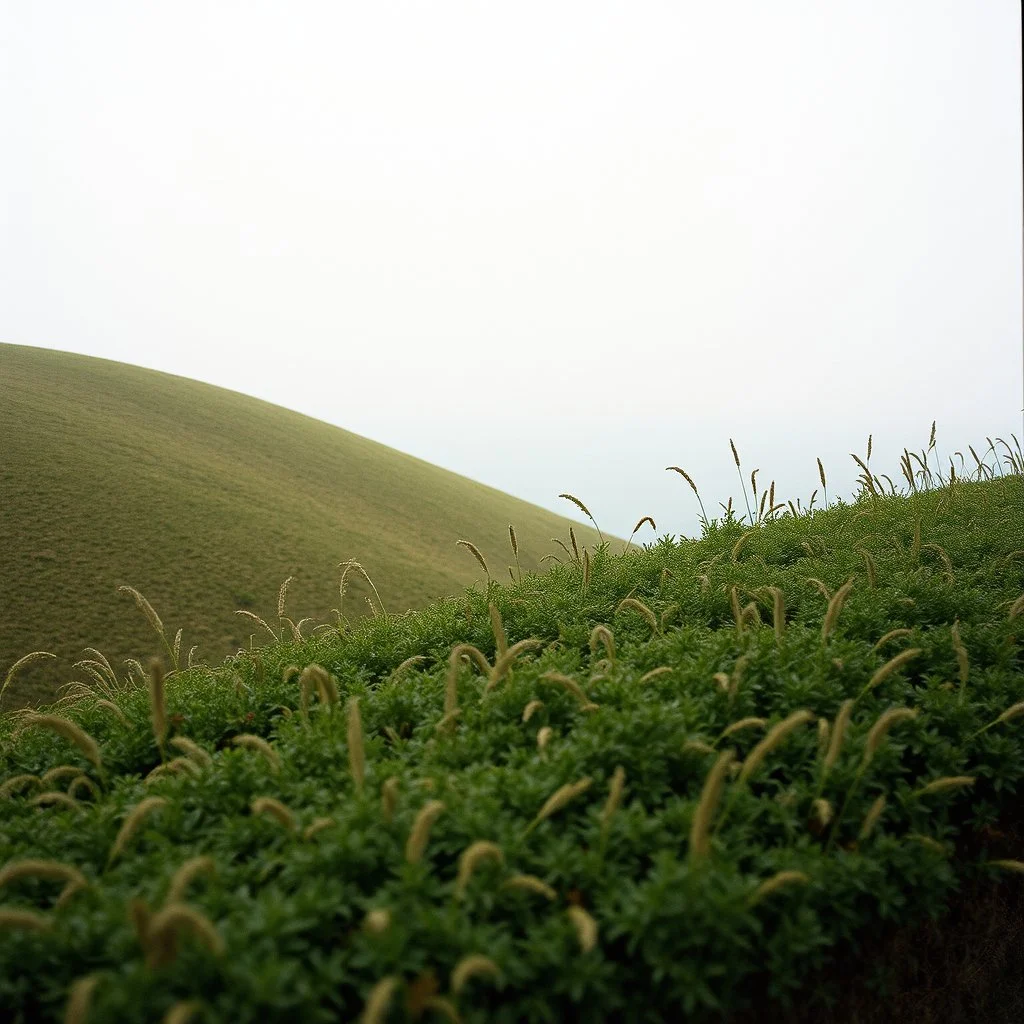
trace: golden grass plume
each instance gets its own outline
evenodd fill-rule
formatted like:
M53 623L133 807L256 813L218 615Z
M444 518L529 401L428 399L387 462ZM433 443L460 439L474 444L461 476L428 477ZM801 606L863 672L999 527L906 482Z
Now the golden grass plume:
M738 778L740 782L746 782L759 768L768 753L783 743L790 733L808 722L815 721L815 717L810 711L803 709L794 712L771 728L766 735L754 748L743 762Z
M500 846L492 841L484 840L479 840L474 842L464 850L459 859L455 889L456 898L463 899L476 866L484 860L490 859L499 864L504 863L504 854Z
M130 810L124 819L115 839L108 856L108 864L112 863L124 850L144 818L153 812L167 805L169 801L165 798L153 796L144 798Z
M723 791L726 775L735 758L735 753L730 749L721 752L706 777L691 825L689 840L689 860L694 861L706 857L710 851L711 826Z
M96 740L77 724L69 719L60 716L44 714L30 713L23 719L25 728L43 728L53 732L75 745L87 759L98 768L102 768L102 757L99 745Z
M260 815L265 814L271 816L287 829L294 831L297 827L297 821L292 811L280 801L271 797L258 797L251 802L250 808L252 815Z
M584 777L576 782L564 784L549 797L531 823L526 827L525 834L528 834L542 822L558 812L589 789L592 783L592 777Z
M416 817L405 847L405 857L407 862L411 864L420 862L426 850L432 826L439 816L445 811L446 807L444 803L438 800L430 800L421 808Z
M482 954L471 954L462 958L452 970L450 978L450 987L453 993L459 994L471 979L477 977L488 977L496 980L500 978L501 974L500 970L495 962Z
M252 734L240 734L232 738L232 743L237 746L260 753L266 760L275 773L281 769L281 761L279 756L268 741L262 737Z

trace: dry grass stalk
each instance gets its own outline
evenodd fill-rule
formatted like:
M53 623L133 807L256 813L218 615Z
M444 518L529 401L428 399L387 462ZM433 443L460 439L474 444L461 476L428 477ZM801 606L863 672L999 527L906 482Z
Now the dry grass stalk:
M456 542L456 546L463 546L472 554L483 569L488 580L490 580L490 573L486 561L478 548L470 541L461 539Z
M527 827L524 834L528 834L542 822L564 808L575 799L590 788L592 780L589 776L575 782L563 785L546 801L537 815Z
M170 740L170 745L181 752L197 765L204 768L212 765L212 757L207 751L189 738L182 736L176 736Z
M795 870L784 870L764 881L755 889L748 901L748 906L754 906L766 897L786 886L794 884L807 884L811 880L806 873Z
M594 918L580 906L572 905L567 910L567 914L576 932L577 938L581 951L585 954L593 950L597 944L598 934L598 925Z
M616 615L624 609L631 609L639 613L648 623L655 634L659 634L660 630L656 616L650 608L638 599L630 597L627 597L620 602L616 608Z
M625 775L625 769L620 764L614 771L610 786L609 796L601 813L601 839L603 844L606 839L611 820L621 803L624 791Z
M755 728L763 728L767 723L766 719L755 717L746 717L732 723L726 727L719 736L717 743L735 733L746 729Z
M561 493L558 496L571 502L590 519L599 535L600 542L604 544L604 538L592 514L589 510L579 498L569 493Z
M50 786L77 777L81 772L81 767L70 765L61 765L50 769L41 777L40 781L42 786Z
M764 738L757 744L744 761L738 778L741 783L746 782L758 769L768 753L780 745L794 731L802 725L815 720L815 716L810 711L804 710L799 710L791 714L771 728Z
M430 831L434 823L446 808L443 802L436 800L430 800L421 808L416 817L405 848L405 856L408 863L417 863L422 859L429 841Z
M816 798L812 804L812 819L817 823L819 831L828 826L834 815L832 806L828 800L821 798Z
M767 586L764 591L772 597L773 605L773 626L777 643L781 644L785 638L786 619L784 594L780 588L773 586Z
M31 713L25 716L24 723L24 728L44 728L56 733L76 746L87 759L98 768L102 768L102 757L98 743L76 723L66 718L53 715Z
M877 587L877 566L871 554L866 549L860 548L856 549L865 565L869 581L869 585L872 590Z
M720 753L705 779L700 798L692 820L689 841L689 857L691 861L704 858L710 853L711 826L721 797L727 773L735 758L734 750L727 750ZM713 748L707 747L708 752L713 752Z
M353 696L347 703L347 741L349 765L356 793L362 795L364 787L365 769L365 758L363 740L363 733L358 698Z
M523 711L522 716L522 722L527 723L535 712L544 706L543 701L535 699L528 702Z
M873 674L863 692L866 693L871 691L887 678L923 652L921 648L910 648L893 657L883 665Z
M832 727L830 740L823 764L822 781L825 778L837 761L841 749L845 734L855 703L851 698L843 702L838 711Z
M315 818L303 831L302 835L304 840L307 841L311 839L320 832L336 823L333 818L322 816Z
M281 767L281 759L270 743L260 736L249 734L241 734L232 738L233 745L258 752L265 758L273 771L278 772Z
M506 879L502 884L500 888L504 890L512 889L524 891L543 896L550 901L554 901L557 897L556 891L534 875L519 874Z
M496 656L496 660L507 652L509 648L506 633L503 626L501 613L495 604L490 603L488 607L491 624L495 642Z
M976 781L976 776L951 776L937 778L918 790L913 794L916 798L938 792L943 792L951 789L966 788L974 785Z
M353 570L358 571L370 587L377 601L381 614L386 615L386 610L375 585L363 566L356 559L351 559L339 564L339 568L344 567L339 584L340 600L343 605L345 590L345 580L349 572ZM376 617L377 611L372 602L367 598L372 613Z
M383 934L390 926L392 918L390 913L387 909L381 908L375 908L367 912L363 922L363 926L364 930L371 934L376 935Z
M877 651L886 644L892 640L902 636L907 636L912 635L913 630L905 628L897 628L888 632L879 639L872 648L873 651Z
M599 644L603 646L606 655L610 663L614 664L616 659L616 653L613 635L610 629L601 623L594 626L589 639L589 648L592 657L596 652Z
M147 797L140 801L126 816L116 836L108 857L108 865L113 863L124 850L140 824L146 816L168 804L168 799L161 797Z
M623 551L625 552L631 543L633 538L639 530L645 523L649 523L653 531L656 533L657 529L654 519L650 516L643 516L637 523L633 529L624 547Z
M225 950L224 941L215 927L207 917L191 906L181 903L170 903L152 917L147 932L151 955L150 966L157 967L173 960L176 954L176 940L181 933L188 932L198 939L215 956L221 956Z
M77 812L81 810L79 803L73 798L67 794L57 791L50 791L39 794L30 800L30 805L37 806L47 806L57 804L67 809L73 810Z
M425 655L414 655L404 660L392 673L390 678L393 682L403 673L418 664L427 660Z
M216 866L212 858L208 856L196 856L185 861L172 876L165 902L170 903L181 902L191 882L199 875L203 873L215 874Z
M743 632L744 620L742 609L740 603L738 591L738 587L734 585L730 588L730 602L738 634Z
M884 795L880 795L872 804L865 816L857 838L861 841L866 840L870 835L884 810L886 803L886 799Z
M678 466L666 467L666 471L674 471L683 477L689 485L697 498L701 511L703 522L709 522L696 484L687 472Z
M674 670L669 666L660 666L643 674L638 681L639 684L643 684L653 679L663 675L669 674Z
M0 907L0 929L14 929L40 932L45 931L51 927L51 920L38 912L18 908L6 907Z
M583 557L583 570L582 587L584 595L588 592L591 579L591 564L589 552L585 547Z
M96 706L108 711L115 715L122 725L128 726L128 718L118 705L107 699L97 699Z
M917 717L918 713L917 709L901 708L891 708L882 714L875 722L868 734L865 750L862 761L862 768L867 766L881 744L891 727L900 722L912 720Z
M251 802L250 807L251 812L254 816L265 814L271 816L287 829L294 831L297 827L297 821L292 811L280 801L271 797L258 797Z
M202 1010L204 1004L199 1000L194 999L180 1001L172 1005L167 1011L161 1024L188 1024L196 1014Z
M481 954L471 954L462 958L451 972L450 981L450 987L453 993L459 994L468 982L475 977L489 977L496 980L500 978L501 974L500 970L493 960Z
M393 819L397 805L398 791L401 782L397 776L391 776L382 784L381 793L382 817L386 823L390 823Z
M493 842L485 840L478 840L465 849L459 859L455 890L456 899L462 899L477 865L482 861L488 859L493 860L499 864L504 863L504 854L500 846Z
M590 701L578 683L570 677L556 671L551 670L544 673L540 676L541 680L549 681L561 686L574 696L579 702L582 711L592 711L597 709L598 705Z
M831 593L825 584L819 579L811 577L805 581L806 585L814 586L822 595L826 601L831 601L832 597Z
M825 644L833 631L847 596L854 585L854 580L847 580L836 592L829 602L824 621L821 636L822 644Z
M2 700L3 695L9 685L19 670L23 667L37 660L44 658L56 658L56 655L46 651L33 651L19 659L12 665L6 674L2 685L0 685L0 700Z
M28 773L21 773L6 779L0 786L0 800L4 800L8 799L20 790L31 784L38 786L41 781L38 776Z
M279 589L277 608L277 614L279 618L284 617L287 591L291 582L293 581L294 577L290 576L284 580Z
M957 659L959 671L959 675L961 687L966 687L969 675L969 664L968 653L961 639L959 628L959 620L955 620L951 628L953 648Z
M148 685L150 700L152 731L158 747L163 752L167 729L167 719L165 701L164 678L162 666L157 658L153 658L149 664Z
M302 672L300 676L300 686L308 704L309 695L315 690L321 702L330 707L336 706L340 700L337 685L326 669L317 664L309 664Z
M825 717L819 717L818 722L818 745L817 756L820 760L824 755L828 745L830 736L830 723Z
M77 979L71 984L64 1017L65 1024L86 1024L88 1017L93 993L101 978L100 973L92 973Z
M739 556L743 548L754 531L750 530L742 534L732 547L731 552L731 562L735 563L739 560Z
M394 976L387 976L376 983L368 995L366 1004L360 1019L360 1024L385 1024L393 997L400 980Z
M145 597L137 590L131 586L123 585L118 588L119 592L125 592L132 596L140 610L141 610L154 630L162 637L165 635L165 628L159 616Z
M684 752L690 752L705 755L718 753L715 747L701 740L694 739L686 742L682 748Z
M25 859L18 861L10 861L0 869L0 888L23 878L38 878L65 883L65 892L69 887L73 887L72 891L77 891L88 886L87 878L77 868L55 860L33 859Z
M538 751L543 752L547 745L553 737L553 729L548 726L544 726L537 732L536 741Z
M485 687L485 693L489 692L505 677L519 655L527 651L536 649L543 646L542 641L534 639L524 639L511 646L495 663L490 672L490 677Z
M569 532L570 540L574 557L577 562L581 561L578 544L575 535L573 527L570 524Z

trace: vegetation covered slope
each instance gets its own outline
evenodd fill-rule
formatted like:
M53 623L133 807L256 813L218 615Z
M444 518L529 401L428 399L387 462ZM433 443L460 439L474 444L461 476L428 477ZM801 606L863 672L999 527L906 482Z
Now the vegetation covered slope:
M189 380L109 361L39 349L0 344L0 680L13 661L40 647L59 655L24 667L5 697L6 708L39 697L50 699L86 645L99 645L120 672L122 660L152 652L152 635L119 585L133 586L146 595L168 623L184 627L185 651L198 643L198 656L214 663L246 644L255 624L234 612L240 608L272 616L282 580L294 576L287 598L291 617L325 619L338 602L339 562L356 557L374 580L387 609L400 612L462 589L483 573L472 557L454 542L465 537L480 547L493 573L505 576L512 558L506 526L516 526L522 567L535 570L557 535L567 542L567 522L555 514L332 426L252 398ZM349 607L365 609L366 581L350 575ZM581 543L596 544L595 531L576 525Z
M1024 871L1024 848L983 845L1014 807L1024 775L1024 479L1018 474L895 497L873 494L806 515L777 515L751 531L731 520L707 524L704 538L566 564L401 616L380 616L230 658L219 668L152 674L149 688L121 688L97 665L94 686L69 695L53 717L7 714L0 724L0 1006L21 1020L182 1021L620 1021L773 1019L850 994L850 983L811 986L816 974L870 946L887 926L941 915L964 883Z

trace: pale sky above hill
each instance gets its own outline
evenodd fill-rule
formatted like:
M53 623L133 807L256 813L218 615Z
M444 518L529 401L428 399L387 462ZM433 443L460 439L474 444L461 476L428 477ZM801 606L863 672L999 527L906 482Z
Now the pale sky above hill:
M568 515L560 490L580 495L606 531L626 536L640 515L654 515L660 532L697 532L696 500L667 464L683 465L696 479L709 512L731 494L743 505L727 439L783 499L811 494L821 456L833 490L849 496L869 431L875 433L872 466L896 476L902 445L924 448L934 418L942 455L1022 427L1020 5L1010 0L901 0L450 3L115 2L7 3L0 6L0 341L63 349L130 362L222 385L316 416Z

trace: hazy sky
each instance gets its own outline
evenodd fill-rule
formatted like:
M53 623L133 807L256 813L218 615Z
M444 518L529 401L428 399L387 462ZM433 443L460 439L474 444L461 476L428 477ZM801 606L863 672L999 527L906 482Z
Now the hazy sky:
M608 531L626 535L640 515L653 514L661 532L696 532L696 504L684 482L663 467L680 463L698 480L708 508L740 491L727 441L787 499L817 487L816 455L848 494L869 432L874 431L874 465L896 476L898 450L925 445L934 418L942 453L1020 429L1022 400L1020 5L1013 0L840 0L637 3L394 3L0 2L0 340L108 357L220 384L316 416L559 511L572 512L557 492L578 493Z

